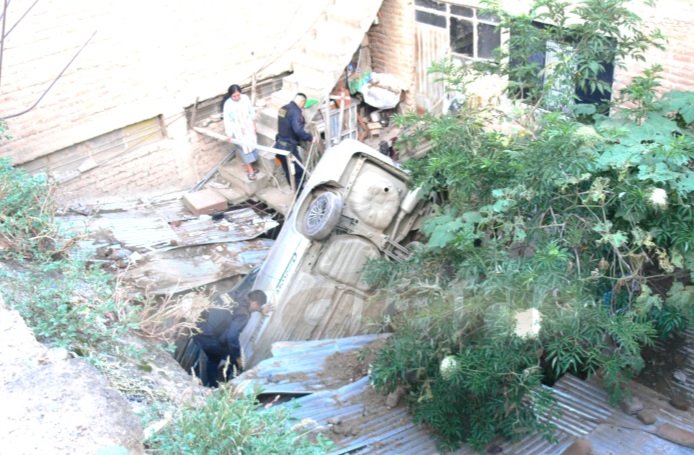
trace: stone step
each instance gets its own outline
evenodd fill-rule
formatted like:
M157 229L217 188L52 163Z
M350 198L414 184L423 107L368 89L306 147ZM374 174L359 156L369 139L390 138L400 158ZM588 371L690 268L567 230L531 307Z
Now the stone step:
M274 144L277 131L277 118L267 120L268 117L264 117L264 122L256 121L256 130L258 138L258 144L272 147ZM267 123L274 123L274 127L268 125Z
M228 203L231 205L235 205L239 204L248 199L248 196L243 192L237 189L231 188L214 188L213 186L212 190L216 193L227 199Z
M273 186L264 188L254 195L253 198L264 203L269 207L286 216L288 213L294 198L289 186L285 184L285 185L279 188Z
M270 177L262 165L256 165L257 171L256 180L252 181L248 179L244 164L237 156L219 169L219 173L231 186L234 190L239 191L248 196L252 195L269 184Z
M288 90L292 92L303 92L310 98L314 98L320 100L327 96L334 85L336 81L330 76L320 73L307 73L300 74L294 73L283 79L283 90Z

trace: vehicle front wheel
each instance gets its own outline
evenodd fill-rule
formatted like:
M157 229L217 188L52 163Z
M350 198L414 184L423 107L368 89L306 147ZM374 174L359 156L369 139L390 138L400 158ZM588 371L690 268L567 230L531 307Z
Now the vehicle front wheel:
M338 223L342 212L343 202L341 195L331 191L323 191L312 199L304 213L303 218L299 225L299 230L303 235L312 240L321 240L327 237L331 233Z

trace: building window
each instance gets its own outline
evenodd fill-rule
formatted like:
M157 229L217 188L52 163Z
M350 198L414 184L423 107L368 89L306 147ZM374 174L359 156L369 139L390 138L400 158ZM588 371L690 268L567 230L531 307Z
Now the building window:
M553 68L562 53L567 52L572 52L573 47L571 42L557 42L547 39L542 39L539 44L540 49L531 55L523 62L512 57L510 62L513 75L511 79L516 84L515 96L520 99L527 99L531 102L537 102L528 95L552 81L552 85L549 89L550 98L561 100L568 95L573 96L573 102L600 105L606 105L611 100L611 91L602 92L585 90L568 77L558 78L553 78ZM609 62L602 62L602 68L597 77L601 81L611 88L614 74L614 61ZM549 104L544 107L552 110L558 110L567 103L563 102L556 106ZM533 26L540 30L551 26L542 23L534 22ZM533 68L527 68L527 63L533 64ZM514 51L513 46L510 50L513 57ZM511 37L515 33L511 30ZM522 71L524 64L526 69Z
M497 27L499 21L496 16L483 14L476 8L450 4L431 0L415 0L415 18L416 22L447 29L449 36L450 50L453 56L468 60L485 60L492 59L494 50L501 45L501 35Z

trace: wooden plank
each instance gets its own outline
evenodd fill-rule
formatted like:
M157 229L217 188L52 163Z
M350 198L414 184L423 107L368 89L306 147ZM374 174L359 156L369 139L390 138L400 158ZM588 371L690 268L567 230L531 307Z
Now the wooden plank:
M173 294L235 276L247 274L265 260L273 241L269 239L256 239L247 241L208 245L201 245L164 251L154 251L145 255L145 261L127 270L123 275L123 280L150 294L157 295Z

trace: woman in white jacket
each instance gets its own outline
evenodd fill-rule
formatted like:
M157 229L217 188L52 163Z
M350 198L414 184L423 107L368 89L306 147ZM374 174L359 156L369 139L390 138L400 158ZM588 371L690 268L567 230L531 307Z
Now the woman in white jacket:
M230 139L234 139L243 143L240 147L240 159L244 162L249 180L256 180L257 171L252 164L258 160L258 154L256 150L257 140L255 121L255 113L250 100L247 95L241 93L241 89L239 85L233 84L229 88L227 93L222 101L222 110L225 133Z

